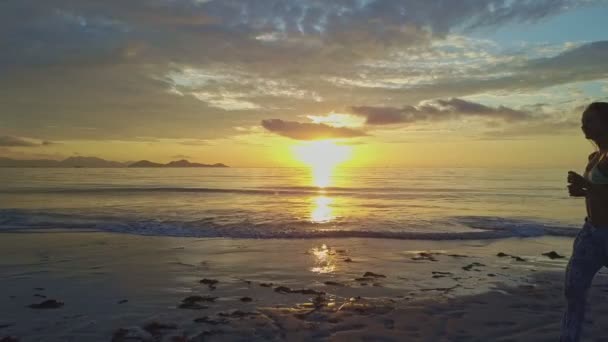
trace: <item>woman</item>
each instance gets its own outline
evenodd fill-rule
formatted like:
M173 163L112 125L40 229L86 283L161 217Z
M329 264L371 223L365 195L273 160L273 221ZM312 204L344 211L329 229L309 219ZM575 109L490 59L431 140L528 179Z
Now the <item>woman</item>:
M568 172L568 188L571 197L585 197L587 214L584 225L575 238L572 255L567 266L565 281L565 295L567 302L567 309L562 320L561 329L561 341L579 341L584 317L587 292L596 273L602 266L608 266L608 121L608 103L596 102L589 105L582 114L582 130L586 138L591 140L597 146L597 151L591 154L583 176L572 171Z

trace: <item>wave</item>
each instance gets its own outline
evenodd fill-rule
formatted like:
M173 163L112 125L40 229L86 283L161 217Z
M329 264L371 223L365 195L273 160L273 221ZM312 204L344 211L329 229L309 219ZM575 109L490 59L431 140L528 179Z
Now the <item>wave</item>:
M326 229L325 226L308 222L259 223L244 222L239 224L224 225L215 223L212 219L193 220L191 221L139 219L32 211L10 209L0 211L0 232L17 232L31 230L58 229L89 230L151 236L210 238L269 239L357 238L368 238L414 240L473 240L524 237L552 236L573 237L577 232L574 226L528 219L479 216L456 216L428 223L423 231L407 231L407 222L402 229L358 229L354 226ZM441 231L441 225L452 226L458 224L468 227L470 231L451 232ZM378 222L378 226L382 228L382 222Z

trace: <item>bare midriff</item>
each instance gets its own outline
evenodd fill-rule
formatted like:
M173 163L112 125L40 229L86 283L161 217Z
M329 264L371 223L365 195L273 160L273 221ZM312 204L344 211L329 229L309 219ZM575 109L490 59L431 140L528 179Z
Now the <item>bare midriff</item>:
M586 206L587 216L591 224L597 228L603 228L608 229L608 191L604 191L600 192L593 192L586 195ZM585 179L589 179L589 174L591 170L595 165L599 159L599 153L596 157L589 161L584 174ZM608 187L608 183L607 185L601 185Z

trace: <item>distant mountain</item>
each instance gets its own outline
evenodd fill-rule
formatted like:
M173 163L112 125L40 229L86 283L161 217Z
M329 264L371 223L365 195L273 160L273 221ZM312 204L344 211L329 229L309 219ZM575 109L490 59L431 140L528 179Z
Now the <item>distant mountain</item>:
M168 167L172 168L191 167L228 167L227 165L219 163L214 164L210 164L192 163L187 160L183 160L173 161L166 164L161 164L148 161L144 160L130 164L129 167Z
M166 164L157 163L145 160L132 163L123 163L114 161L110 161L95 157L70 157L61 161L44 159L34 160L23 160L0 157L0 168L5 167L30 168L110 168L133 167L229 167L221 163L213 164L208 164L192 163L186 160L173 161Z
M128 167L162 167L165 165L163 164L158 163L147 161L149 160L140 160L142 161L135 162L131 164L128 165Z
M163 166L168 167L227 167L226 165L219 163L214 164L210 164L192 163L187 160L183 160L169 162Z
M126 165L120 162L108 161L100 158L94 157L71 157L59 162L60 167L76 167L99 168L110 168L123 167Z
M8 158L0 157L0 167L43 167L41 168L48 167L61 167L60 162L56 160L48 160L44 159L36 160L17 160Z

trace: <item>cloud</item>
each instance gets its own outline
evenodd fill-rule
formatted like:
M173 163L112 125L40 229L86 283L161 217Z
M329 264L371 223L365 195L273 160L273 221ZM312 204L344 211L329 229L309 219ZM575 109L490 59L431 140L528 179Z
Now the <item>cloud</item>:
M42 2L34 0L7 0L0 5L0 37L0 102L11 115L2 119L2 127L16 136L43 136L53 140L130 140L142 135L164 139L218 139L235 134L233 125L253 125L270 116L267 111L281 109L287 123L302 113L328 113L347 104L381 103L394 109L405 103L416 103L431 98L461 97L483 91L535 88L578 80L602 78L607 72L605 48L600 44L571 55L540 51L538 55L551 58L532 59L525 53L512 53L500 50L491 42L462 36L509 23L533 22L600 1L576 0L461 0L443 1L387 0L284 1L276 0L153 1L143 0L59 0ZM402 120L402 113L397 115L391 120ZM76 127L95 127L87 131Z
M188 1L107 0L102 3L94 0L57 0L47 4L32 0L4 1L0 15L0 30L11 33L0 38L0 49L9 52L0 56L0 63L15 65L95 65L131 63L168 62L195 64L215 62L222 63L255 63L257 67L278 68L331 69L342 64L383 55L388 51L427 44L432 40L441 39L453 31L467 27L472 30L518 22L532 22L582 6L600 3L602 0L482 0L478 1L456 0L445 2L410 0L384 0L362 1L351 0L319 1L240 0Z
M549 135L570 134L579 129L580 131L580 121L571 119L563 119L559 120L541 120L534 122L525 124L509 126L499 130L494 129L484 132L480 139L485 140L495 140L502 139L506 140L513 139L519 139L536 136Z
M34 139L12 136L0 136L0 146L7 147L37 147L50 145L53 143L49 141L42 141Z
M345 127L333 127L325 124L305 123L290 121L286 121L279 119L268 119L266 120L262 120L261 125L267 130L273 133L283 136L298 140L316 140L334 138L352 138L366 135L363 131Z
M366 124L371 125L385 125L392 124L411 123L419 121L427 121L446 120L464 116L473 116L492 119L499 119L510 122L531 118L531 115L525 111L517 110L503 106L496 107L496 108L477 103L456 98L445 100L440 100L427 101L415 106L407 105L401 108L391 107L359 106L351 107L352 112L356 115L362 116L366 118Z

